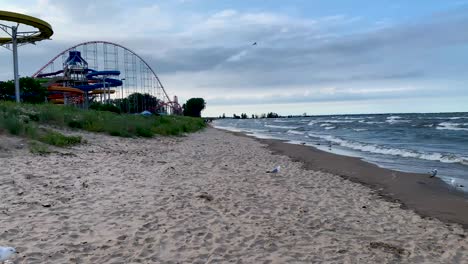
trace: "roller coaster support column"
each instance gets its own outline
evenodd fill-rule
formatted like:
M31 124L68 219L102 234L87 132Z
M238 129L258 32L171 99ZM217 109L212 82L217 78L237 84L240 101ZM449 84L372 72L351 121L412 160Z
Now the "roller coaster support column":
M17 39L17 26L12 26L12 36L11 34L12 40L12 45L13 61L14 73L15 93L16 102L21 102L20 93L19 81L18 66L18 54L17 50L18 46Z

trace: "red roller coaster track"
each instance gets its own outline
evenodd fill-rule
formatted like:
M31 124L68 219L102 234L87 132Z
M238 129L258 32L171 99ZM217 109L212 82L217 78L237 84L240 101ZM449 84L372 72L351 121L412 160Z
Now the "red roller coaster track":
M171 101L171 100L166 91L159 78L155 72L151 67L143 58L133 51L119 44L107 41L87 41L89 42L85 42L77 44L61 52L54 57L47 63L31 76L33 77L37 77L45 69L50 65L53 64L56 59L70 51L76 49L77 47L89 44L107 44L116 46L121 48L129 52L141 60L148 68L154 76L159 84L166 98L167 102L166 104L171 106L174 109L181 109L181 107L177 102Z

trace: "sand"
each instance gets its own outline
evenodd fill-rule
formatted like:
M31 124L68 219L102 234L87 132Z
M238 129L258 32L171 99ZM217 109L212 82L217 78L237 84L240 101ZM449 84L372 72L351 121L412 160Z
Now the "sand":
M427 174L410 173L386 169L364 161L358 158L332 154L312 147L300 145L291 144L278 140L261 139L260 141L268 145L268 148L278 154L283 154L288 156L292 159L303 163L305 168L327 172L337 175L350 180L364 184L377 191L383 198L400 203L401 207L408 208L415 211L420 215L426 217L432 217L450 223L458 223L468 230L468 194L461 191L453 186L447 184L437 177L432 178Z
M0 220L0 245L16 247L19 253L12 263L468 263L468 244L467 233L460 225L444 223L436 219L424 219L413 211L401 209L399 204L383 200L373 189L330 173L305 169L303 164L283 155L275 155L259 141L210 128L202 132L179 138L127 139L88 133L82 133L88 143L45 156L31 155L22 140L0 135ZM278 174L264 173L280 164L283 170Z

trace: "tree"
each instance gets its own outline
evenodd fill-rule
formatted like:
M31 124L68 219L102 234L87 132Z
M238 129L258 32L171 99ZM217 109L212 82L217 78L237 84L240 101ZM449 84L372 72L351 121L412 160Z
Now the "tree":
M247 119L248 118L247 115L248 114L242 113L241 116L242 119Z
M22 77L19 81L20 86L21 100L28 103L41 103L45 102L45 98L47 95L47 88L41 86L40 82L36 79L29 77ZM0 82L0 100L15 100L15 91L14 80L4 82Z
M225 113L223 113L222 118L225 119L226 118Z
M199 117L201 117L201 113L204 108L205 110L206 103L204 99L202 98L190 98L183 106L183 112L184 116Z
M158 113L162 111L162 102L155 97L147 93L144 94L140 93L131 93L127 98L121 99L117 99L113 100L113 104L121 110L121 112L128 113L139 113L147 110L153 113Z
M271 112L269 113L268 113L266 117L269 118L277 118L280 116L276 113Z

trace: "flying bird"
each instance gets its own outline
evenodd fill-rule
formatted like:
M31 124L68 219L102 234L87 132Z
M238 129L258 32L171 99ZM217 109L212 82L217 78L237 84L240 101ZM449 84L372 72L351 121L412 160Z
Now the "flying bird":
M251 45L254 46L258 45L257 44L257 42L255 42Z
M2 262L2 263L7 260L11 257L16 253L17 253L15 248L11 247L0 247L0 262Z
M438 171L436 170L438 169L434 169L430 172L428 173L432 176L429 177L432 178L436 176Z
M282 167L278 166L276 167L272 170L270 171L265 172L267 173L279 173L280 172L280 168Z

